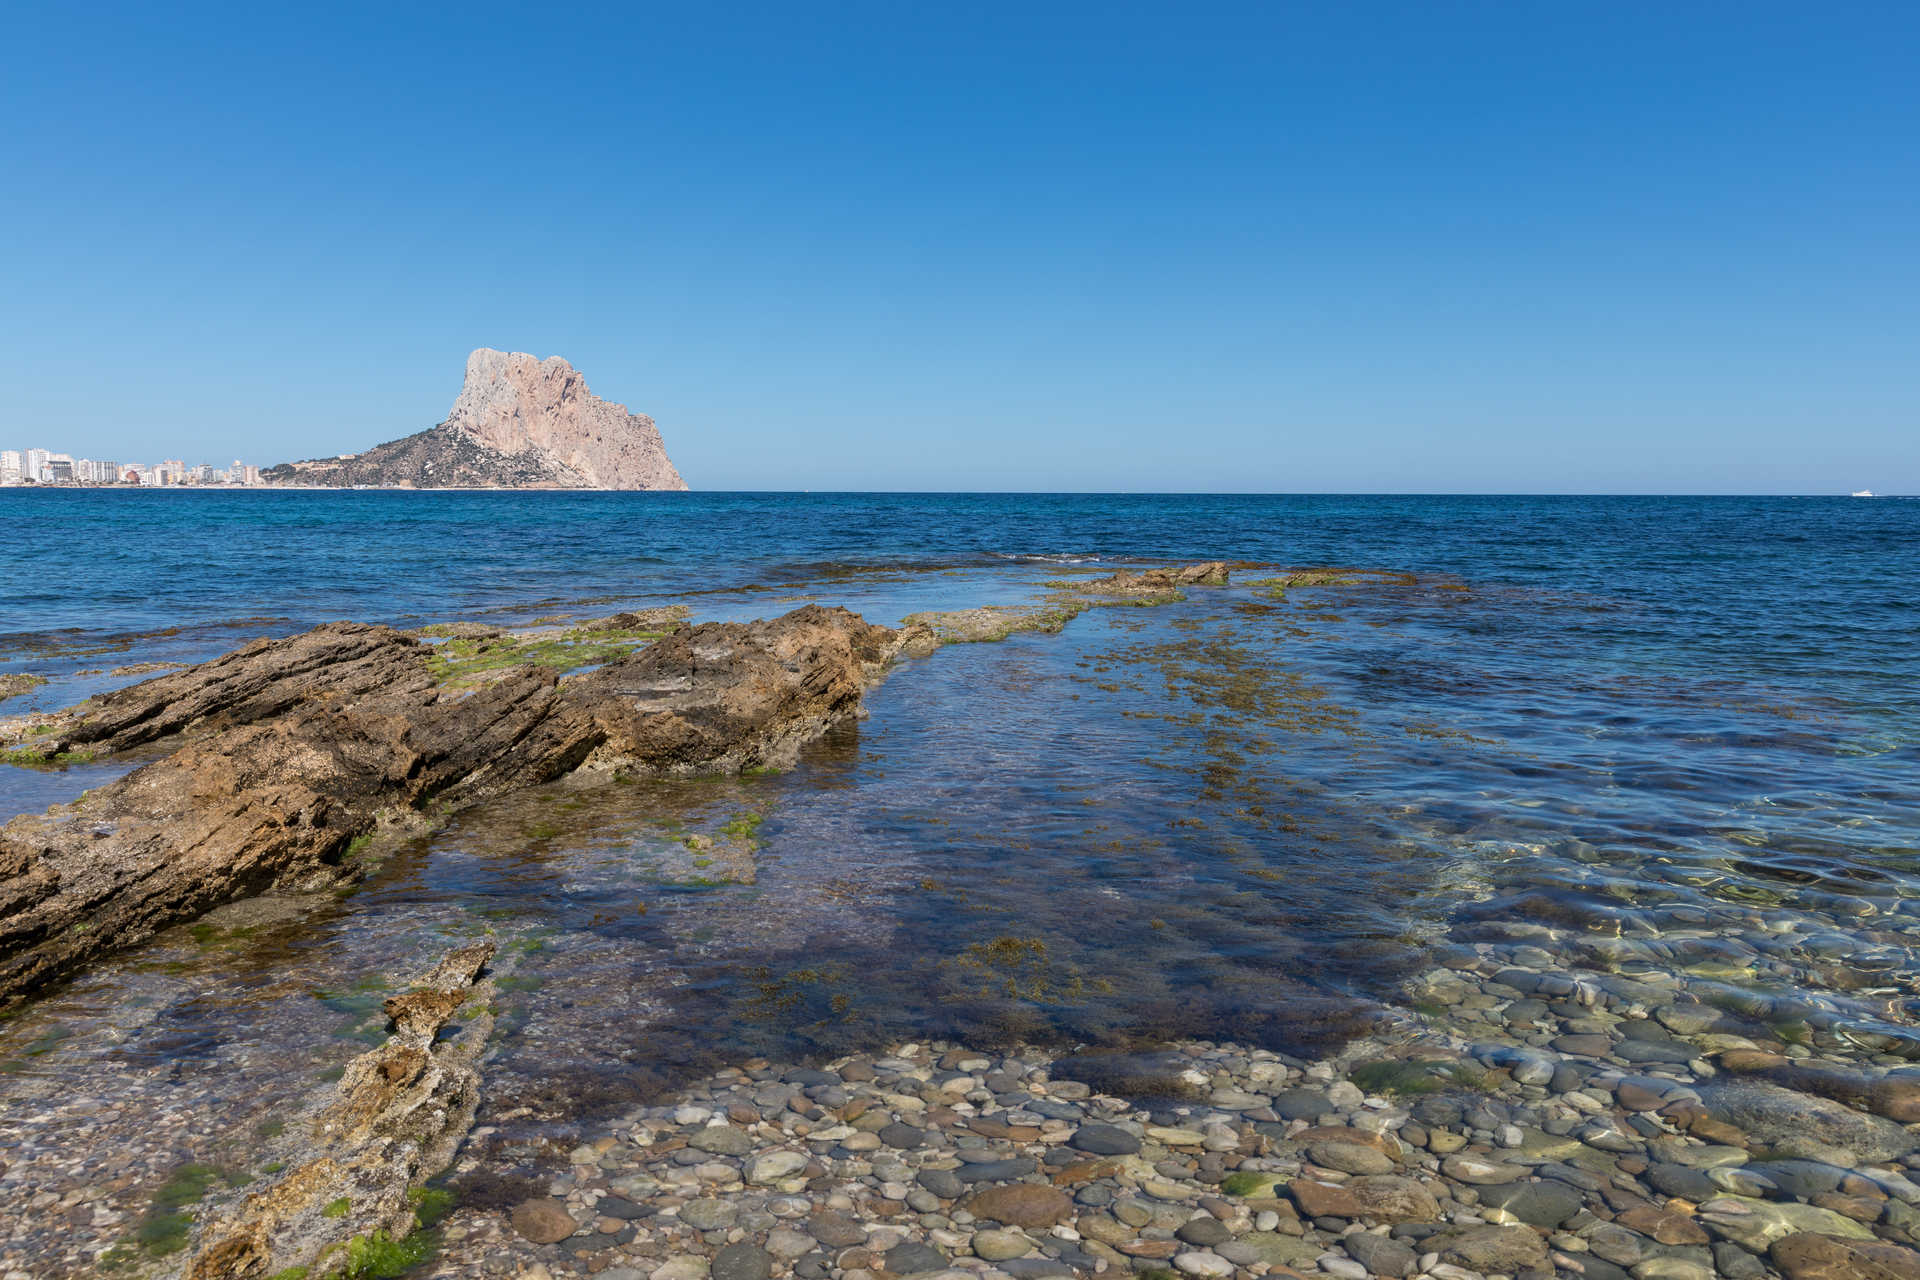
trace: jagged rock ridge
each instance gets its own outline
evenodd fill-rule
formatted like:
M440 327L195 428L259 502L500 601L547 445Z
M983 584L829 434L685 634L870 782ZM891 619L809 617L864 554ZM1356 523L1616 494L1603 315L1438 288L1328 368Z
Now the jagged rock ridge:
M481 799L584 771L632 776L717 773L793 763L800 746L859 709L862 693L909 638L844 610L807 605L769 621L686 625L635 653L565 678L537 662L510 667L472 690L441 684L422 640L382 626L335 622L280 640L260 640L211 662L105 694L41 722L31 741L50 759L74 749L105 755L139 746L174 748L75 801L0 825L0 1011L88 963L228 902L272 891L314 892L358 877L353 841L378 829L406 829L431 809L447 814Z
M577 488L686 490L687 486L668 457L653 419L592 395L580 373L561 357L544 358L483 348L469 355L464 384L446 420L429 430L379 445L359 454L281 464L265 472L273 483L319 486Z

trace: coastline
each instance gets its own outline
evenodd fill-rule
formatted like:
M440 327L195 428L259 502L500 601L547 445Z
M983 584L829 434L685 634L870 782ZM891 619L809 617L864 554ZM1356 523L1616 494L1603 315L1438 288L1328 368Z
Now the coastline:
M1690 897L1670 910L1644 889L1626 906L1606 888L1657 868L1611 862L1584 880L1492 860L1416 954L1425 957L1341 1034L1331 1059L1241 1040L1134 1035L1139 1052L1166 1042L1208 1076L1204 1097L1109 1087L1076 1099L1051 1067L1076 1041L953 1039L907 1068L877 1066L902 1046L884 1038L862 1053L744 1057L663 1075L642 1107L568 1107L529 1087L526 1052L481 1058L479 1126L445 1182L456 1198L431 1275L470 1274L490 1257L559 1277L624 1269L664 1280L743 1273L846 1280L902 1273L886 1255L905 1245L938 1251L941 1268L1010 1276L1172 1270L1195 1276L1326 1274L1516 1275L1821 1275L1814 1267L1902 1266L1911 1237L1915 1078L1906 1015L1880 989L1901 984L1910 918L1896 908L1853 914L1844 895ZM122 1245L181 1167L231 1159L231 1146L194 1137L228 1112L270 1125L286 1101L267 1062L247 1104L216 1090L174 1099L150 1134L157 1098L138 1080L88 1074L82 1095L104 1107L101 1128L80 1131L31 1070L33 1047L117 985L145 994L246 956L258 937L301 937L302 924L246 910L175 930L32 1007L0 1042L29 1066L0 1102L9 1165L0 1182L29 1193L13 1257L56 1256L56 1230L96 1256ZM1465 584L1405 575L1257 570L1114 583L1108 565L1037 569L1118 606L1060 616L1057 601L941 611L920 623L956 646L911 672L909 684L1013 670L1054 651L1091 669L1080 689L1120 698L1130 670L1149 673L1140 710L1183 689L1227 701L1211 736L1255 742L1266 722L1232 709L1275 671L1206 639L1166 646L1127 639L1232 618L1236 645L1257 633L1308 646L1386 601L1418 611L1472 607ZM677 856L668 893L719 907L786 874L735 805L778 816L744 779L704 825L668 829ZM590 1023L563 1031L601 972L573 943L550 961L501 916L486 918L512 954L497 970L502 1035L582 1036ZM1061 1221L1028 1226L973 1212L974 1183L943 1197L919 1178L964 1168L975 1137L1018 1171L990 1185L1070 1190L1072 1207ZM1004 976L1043 1012L1104 977L1035 953L1011 932L956 968L994 990ZM1079 1183L1058 1181L1079 1127L1035 1104L1122 1129L1147 1155ZM550 805L580 805L583 791L529 797L535 817L517 831L490 808L451 828L455 844L498 827L501 852L554 841ZM1350 736L1354 730L1320 702L1266 703L1262 715L1296 733ZM712 1103L748 1138L744 1152L706 1150L693 1141L741 1145L673 1112ZM896 1077L876 1090L787 1078L824 1062ZM227 1216L245 1196L215 1177L192 1209L196 1223ZM1192 924L1217 934L1257 905L1243 894L1193 913ZM919 1146L868 1145L861 1116L923 1130ZM785 1180L752 1182L752 1161L777 1150L809 1158ZM585 624L576 618L517 637L506 658ZM297 974L346 1010L367 1007L338 994L341 974ZM794 1083L851 1096L767 1101L754 1098ZM119 1177L72 1179L105 1150L120 1153ZM1203 777L1232 795L1251 782L1213 759ZM157 1275L183 1258L135 1251L121 1259ZM1278 1007L1300 1001L1277 968L1267 998ZM1298 1089L1325 1097L1293 1116L1279 1104ZM947 1074L981 1078L956 1100L939 1089ZM278 1175L249 1166L247 1196L272 1188ZM441 637L484 639L500 629L461 623ZM403 981L416 962L352 979ZM772 586L742 597L750 608L791 590ZM942 570L869 574L920 583ZM985 1077L1010 1073L1027 1084L995 1091ZM1082 1039L1080 1058L1121 1046ZM1142 1222L1119 1216L1120 1203L1144 1205ZM1119 648L1086 647L1090 636L1112 634ZM828 570L836 590L865 578ZM961 1118L929 1126L937 1106Z

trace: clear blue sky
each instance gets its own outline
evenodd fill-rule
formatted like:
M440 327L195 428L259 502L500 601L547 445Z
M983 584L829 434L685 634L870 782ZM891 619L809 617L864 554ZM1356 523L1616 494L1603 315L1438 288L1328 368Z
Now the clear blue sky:
M475 345L566 355L600 394L654 415L695 488L871 488L1803 492L1920 489L1920 5L1779 4L913 5L827 6L26 5L6 6L0 83L0 447L38 443L121 460L277 460L365 447L439 422Z

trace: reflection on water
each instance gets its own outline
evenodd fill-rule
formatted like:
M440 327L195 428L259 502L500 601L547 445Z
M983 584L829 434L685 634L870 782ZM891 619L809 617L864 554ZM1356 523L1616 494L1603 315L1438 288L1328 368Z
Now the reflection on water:
M903 1036L1127 1044L1189 1034L1297 1051L1321 1048L1391 1018L1447 1016L1403 985L1438 963L1534 947L1566 971L1674 978L1744 1020L1867 1055L1920 1056L1913 1015L1920 801L1912 740L1872 713L1729 671L1718 680L1593 659L1580 638L1619 612L1591 595L1493 590L1440 579L1285 591L1197 589L1183 605L1090 611L1061 634L950 648L900 667L869 699L870 718L830 732L788 775L555 787L466 812L435 837L396 854L367 885L284 919L267 906L232 909L101 970L0 1030L0 1129L32 1159L59 1116L67 1149L108 1141L135 1114L161 1115L133 1169L244 1147L246 1132L379 1034L379 999L457 938L492 931L511 958L483 1119L500 1150L554 1135L723 1061L829 1052ZM871 574L849 590L871 613L898 616L953 588ZM56 1101L87 1098L90 1119L62 1116Z

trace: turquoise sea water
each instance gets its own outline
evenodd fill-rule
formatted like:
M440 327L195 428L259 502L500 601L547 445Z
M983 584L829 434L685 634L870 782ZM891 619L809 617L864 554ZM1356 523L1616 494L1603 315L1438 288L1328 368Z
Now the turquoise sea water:
M135 661L189 661L327 619L528 621L682 600L700 617L760 617L813 598L889 623L914 610L1034 599L1051 579L1132 558L1208 558L1387 570L1410 577L1262 596L1248 580L1158 609L1096 609L1058 634L951 648L901 666L869 698L870 717L837 730L782 777L525 796L463 815L322 918L176 978L132 961L75 984L38 1015L64 1028L62 1071L95 1056L230 1067L234 1054L325 1059L327 1019L302 992L264 994L256 977L296 955L309 974L403 973L478 921L528 940L527 991L488 1077L509 1098L581 1101L710 1060L923 1033L1100 1041L1201 1033L1293 1048L1341 1036L1379 1008L1405 1007L1404 979L1435 958L1538 944L1571 969L1660 973L1898 1057L1920 1056L1908 997L1920 963L1920 501L1809 499L394 493L43 493L0 491L0 667L53 677L0 712L72 702ZM671 871L684 831L717 827L756 814L758 883L713 888ZM0 817L71 796L124 764L57 773L0 769ZM123 1022L129 985L140 990L138 1028Z

